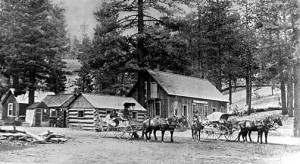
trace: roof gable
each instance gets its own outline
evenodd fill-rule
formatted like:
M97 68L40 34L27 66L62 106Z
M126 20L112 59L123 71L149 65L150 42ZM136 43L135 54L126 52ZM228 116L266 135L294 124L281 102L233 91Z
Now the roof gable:
M60 94L56 95L48 95L41 101L43 102L49 107L58 107L67 106L70 105L66 102L69 102L67 101L72 99L76 96L73 94Z
M124 109L124 104L127 103L134 103L135 105L134 110L145 111L147 110L139 104L136 100L130 97L126 97L114 96L107 95L89 94L82 94L82 96L86 98L86 99L90 104L96 108L116 109Z
M28 107L25 109L29 109L42 108L46 108L47 109L48 108L46 104L43 102L36 102L32 104Z
M213 85L207 80L194 77L185 76L177 74L170 73L158 71L148 70L147 71L156 81L169 95L174 95L179 96L196 98L210 100L220 101L224 102L228 102L228 99Z

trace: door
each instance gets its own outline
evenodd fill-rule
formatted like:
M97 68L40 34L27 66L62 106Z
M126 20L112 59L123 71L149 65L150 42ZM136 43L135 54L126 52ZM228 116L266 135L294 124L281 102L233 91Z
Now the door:
M41 123L42 119L41 121L42 116L42 112L41 109L36 109L35 116L35 126L41 126Z
M63 112L63 127L66 127L66 123L67 111L65 109Z

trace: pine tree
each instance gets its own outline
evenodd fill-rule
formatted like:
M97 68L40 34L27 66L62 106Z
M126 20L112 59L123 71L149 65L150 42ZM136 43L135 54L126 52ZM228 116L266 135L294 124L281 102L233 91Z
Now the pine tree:
M68 50L68 40L66 36L65 25L65 21L63 15L64 10L51 4L49 0L30 0L26 1L2 1L1 6L1 15L2 25L1 36L4 36L4 43L0 50L5 56L6 67L5 70L5 74L16 79L16 83L13 87L16 89L16 93L21 93L29 90L29 102L30 104L34 102L34 91L39 89L46 90L51 90L57 93L64 90L64 73L62 70L63 64L60 57ZM52 80L54 76L56 80Z

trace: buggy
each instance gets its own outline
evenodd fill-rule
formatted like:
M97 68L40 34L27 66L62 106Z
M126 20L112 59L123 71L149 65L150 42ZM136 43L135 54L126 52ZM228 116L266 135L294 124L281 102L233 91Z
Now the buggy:
M233 141L237 139L238 131L237 127L235 127L231 121L228 121L228 119L230 115L228 114L223 113L219 112L213 112L212 114L208 115L206 121L202 122L202 123L204 126L203 130L201 131L207 135L207 139L215 139L219 140L223 138L224 139L228 141Z
M143 125L139 122L131 119L119 119L120 123L118 124L114 124L114 122L109 116L111 115L107 115L99 124L96 129L97 135L100 137L105 137L113 135L114 136L119 138L119 139L123 138L130 139L134 138L138 138L143 135L142 134Z

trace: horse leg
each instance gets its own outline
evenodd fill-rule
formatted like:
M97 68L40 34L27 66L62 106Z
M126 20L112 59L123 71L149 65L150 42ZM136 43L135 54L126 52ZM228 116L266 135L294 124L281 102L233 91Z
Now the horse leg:
M268 142L267 141L268 131L265 131L265 141L266 145Z
M164 142L164 136L165 130L161 130L161 135L162 133L161 138L161 142Z
M262 133L264 132L260 131L258 133L258 142L261 143L262 143Z
M155 139L156 140L157 140L156 131L158 130L154 130L153 132Z
M241 131L238 133L238 141L240 141Z
M251 135L251 131L248 131L249 141L252 142Z
M202 130L198 130L198 142L200 142L200 131Z
M172 144L173 142L173 135L174 131L172 130L170 130L171 140Z

